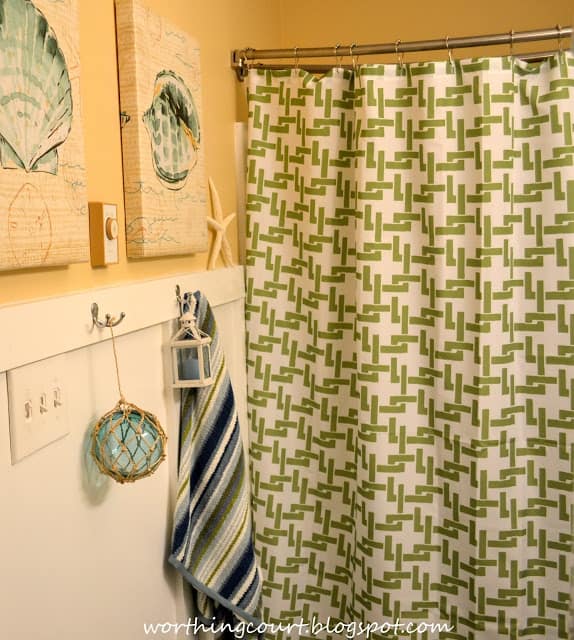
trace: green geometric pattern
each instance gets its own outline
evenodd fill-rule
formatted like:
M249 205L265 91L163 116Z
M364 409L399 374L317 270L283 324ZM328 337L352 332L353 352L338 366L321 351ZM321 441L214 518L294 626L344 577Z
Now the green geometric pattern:
M264 577L264 619L268 622L316 621L366 622L447 622L455 628L449 633L421 633L417 638L487 639L568 638L571 598L574 465L574 57L564 53L537 66L506 58L361 67L357 75L338 68L319 80L302 71L251 70L249 90L247 313L248 317L248 371L252 477L256 544ZM388 639L409 636L389 633L370 636Z

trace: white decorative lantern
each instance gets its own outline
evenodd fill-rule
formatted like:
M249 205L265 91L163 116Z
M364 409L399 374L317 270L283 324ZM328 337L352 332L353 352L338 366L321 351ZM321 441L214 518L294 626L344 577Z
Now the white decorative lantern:
M194 311L190 310L182 314L180 318L180 328L171 341L172 366L173 372L173 387L178 388L201 387L206 386L212 383L211 351L210 347L212 340L210 336L198 328Z

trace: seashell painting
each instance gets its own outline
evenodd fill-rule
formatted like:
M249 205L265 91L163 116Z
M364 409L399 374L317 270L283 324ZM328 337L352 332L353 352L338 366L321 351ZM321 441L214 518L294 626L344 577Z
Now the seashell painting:
M64 55L58 44L56 36L45 17L30 0L1 0L0 5L0 49L4 70L1 74L2 90L0 117L0 162L3 168L20 168L28 172L43 171L53 174L58 172L57 148L66 140L71 130L73 107L71 85Z
M154 87L152 104L144 114L143 119L150 137L154 169L158 178L167 188L177 190L183 188L189 173L197 163L200 138L199 117L190 91L182 78L170 70L163 70L157 75Z
M79 26L79 0L0 0L0 271L43 267L85 262L89 259L89 231L80 89Z
M127 253L130 258L196 253L207 251L208 243L207 215L209 204L201 122L201 81L198 46L192 37L160 15L154 13L138 0L115 0L119 72L120 110L124 115L121 131L124 178Z

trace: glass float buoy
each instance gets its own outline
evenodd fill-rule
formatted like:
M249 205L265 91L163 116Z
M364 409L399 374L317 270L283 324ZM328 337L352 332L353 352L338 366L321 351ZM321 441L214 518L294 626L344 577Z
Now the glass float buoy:
M166 436L156 416L122 399L113 409L100 418L94 429L92 440L92 454L100 471L110 476L120 483L133 482L153 473L165 457Z

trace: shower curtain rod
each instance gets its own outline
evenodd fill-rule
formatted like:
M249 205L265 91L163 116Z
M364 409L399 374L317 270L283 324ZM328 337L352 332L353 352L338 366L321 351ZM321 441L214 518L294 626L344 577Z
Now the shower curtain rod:
M391 43L359 45L337 45L330 47L279 49L261 49L245 48L232 51L231 65L240 81L245 78L250 67L270 69L281 69L300 66L309 71L321 73L329 69L334 65L307 64L299 65L299 59L307 58L333 57L337 60L344 57L350 57L356 62L357 56L394 53L400 57L405 53L435 50L449 50L462 48L501 45L509 45L553 39L557 39L561 48L563 38L572 38L572 27L557 27L536 30L516 32L512 31L505 33L478 36L458 37L428 40L403 42L399 40ZM252 61L274 59L278 58L295 58L295 64L253 64ZM516 54L522 59L542 58L554 54L553 50L526 54Z

